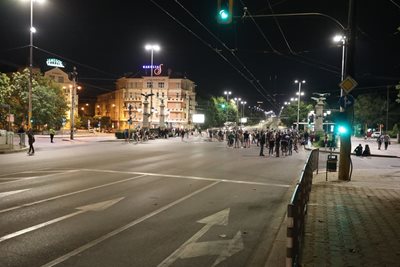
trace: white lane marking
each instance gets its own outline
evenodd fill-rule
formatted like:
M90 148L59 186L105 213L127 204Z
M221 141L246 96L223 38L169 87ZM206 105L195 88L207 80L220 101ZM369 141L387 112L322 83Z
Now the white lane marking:
M0 198L15 194L23 192L32 189L30 188L27 189L17 190L5 192L1 192L0 194Z
M46 175L38 176L22 177L4 178L0 178L1 179L11 179L14 181L2 182L0 184L3 185L11 183L14 183L27 180L41 178L45 178L51 176L60 175L68 173L78 172L80 170L66 170L68 171L52 173ZM20 172L23 173L31 173L29 172ZM40 172L42 171L38 171L36 172ZM33 171L32 173L34 173Z
M73 195L81 193L108 186L129 181L140 178L146 176L144 175L141 175L137 176L118 181L105 184L88 188L68 193L56 196L41 200L12 207L6 209L0 210L0 214L3 213L21 208L26 207L50 201L64 197Z
M211 267L216 266L229 257L244 249L244 245L242 237L241 231L237 232L233 239L229 240L220 240L197 242L201 237L215 225L221 225L226 226L228 223L230 209L228 208L198 221L198 223L207 224L195 234L156 267L167 267L173 264L179 258L183 259L211 255L219 255Z
M218 254L218 258L215 261L211 267L214 267L231 256L239 252L244 249L244 245L241 231L238 231L234 237L230 240L221 240L202 242L198 242L189 244L184 250L180 256L183 259L204 256L208 255L217 256Z
M114 236L142 222L152 217L157 215L162 212L196 195L220 183L220 181L212 183L181 198L172 202L171 203L156 210L146 215L123 226L92 241L54 260L42 266L43 267L50 267L58 264L65 261L74 256Z
M246 184L251 185L272 186L278 187L289 188L290 186L291 185L279 184L272 183L254 182L249 181L231 180L224 179L210 178L205 177L189 176L176 175L168 174L153 173L137 172L122 171L106 170L86 169L82 169L82 171L100 172L111 173L117 173L134 174L150 176L156 176L173 178L190 179L194 180L213 181L218 181L226 183Z
M207 217L197 222L206 224L205 226L196 233L182 245L177 249L169 256L160 263L157 267L165 267L169 266L177 260L188 246L190 244L194 243L204 235L212 226L217 225L222 225L226 226L228 223L230 209L229 208L224 210Z
M101 202L83 206L77 208L79 211L48 221L31 227L26 228L16 232L0 237L0 243L4 241L21 235L30 232L44 227L61 221L89 211L101 211L106 209L115 204L121 200L125 198L123 197L115 199Z

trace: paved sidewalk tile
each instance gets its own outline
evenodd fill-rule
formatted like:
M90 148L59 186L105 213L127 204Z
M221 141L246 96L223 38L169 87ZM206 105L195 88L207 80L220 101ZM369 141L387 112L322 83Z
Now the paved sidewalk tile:
M364 186L360 187L336 182L318 181L313 186L308 209L301 265L306 266L400 266L400 189L368 187Z

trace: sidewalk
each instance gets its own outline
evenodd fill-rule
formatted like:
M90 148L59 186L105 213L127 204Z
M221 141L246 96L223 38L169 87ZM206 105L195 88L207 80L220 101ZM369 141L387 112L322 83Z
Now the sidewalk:
M398 169L359 169L355 168L350 182L338 181L336 172L328 173L329 180L326 182L326 171L320 169L320 173L314 176L312 189L308 206L308 211L306 220L305 235L301 260L301 266L400 266L400 177ZM376 144L367 141L370 145L372 154L389 157L390 156L400 156L400 145L396 143L389 146L388 150L378 150ZM358 143L365 144L361 140L357 140ZM324 154L319 158L323 161Z

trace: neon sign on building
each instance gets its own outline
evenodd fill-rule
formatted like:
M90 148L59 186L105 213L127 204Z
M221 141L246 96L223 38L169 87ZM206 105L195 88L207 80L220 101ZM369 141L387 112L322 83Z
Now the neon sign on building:
M158 64L160 65L143 65L143 69L154 69L153 71L154 75L160 75L162 72L162 68L163 64Z

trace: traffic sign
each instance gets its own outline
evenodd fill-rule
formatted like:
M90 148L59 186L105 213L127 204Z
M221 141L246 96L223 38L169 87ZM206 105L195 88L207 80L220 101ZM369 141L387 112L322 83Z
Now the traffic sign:
M345 109L354 105L355 100L353 96L349 94L347 95L343 95L345 96L340 97L339 102L340 108L341 106L344 110Z
M346 92L346 94L347 94L357 86L358 84L351 76L347 76L339 85L342 90Z

